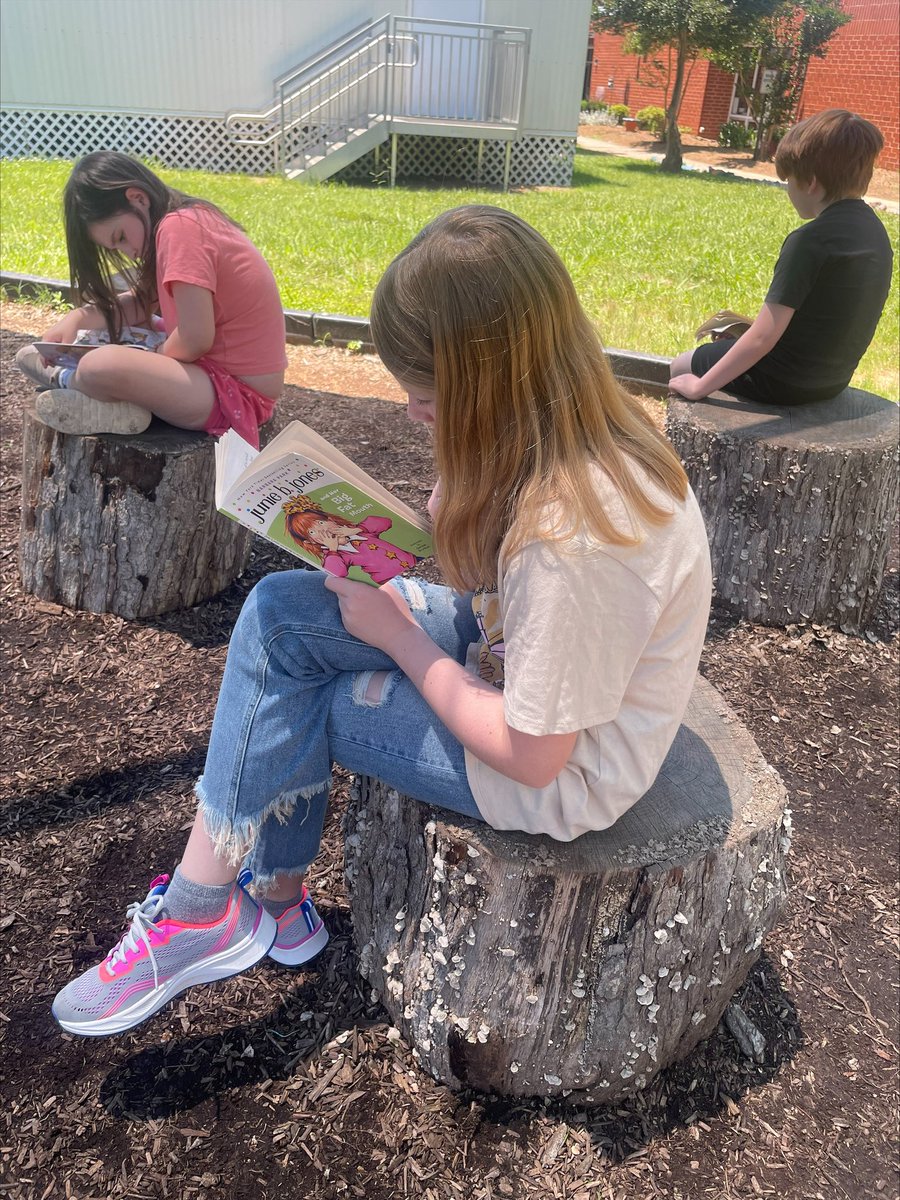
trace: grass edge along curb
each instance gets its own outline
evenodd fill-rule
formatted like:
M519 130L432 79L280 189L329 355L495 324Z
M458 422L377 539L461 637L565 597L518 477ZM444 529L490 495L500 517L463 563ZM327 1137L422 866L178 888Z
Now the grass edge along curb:
M358 342L360 350L374 352L368 319L334 314L316 313L309 311L284 309L286 341L291 344L308 344L323 343L339 347ZM664 388L668 381L670 359L663 356L606 348L615 375L624 382L644 385L652 389ZM66 301L74 304L73 288L64 281L4 271L0 273L0 290L12 299L46 301L48 294L58 293Z

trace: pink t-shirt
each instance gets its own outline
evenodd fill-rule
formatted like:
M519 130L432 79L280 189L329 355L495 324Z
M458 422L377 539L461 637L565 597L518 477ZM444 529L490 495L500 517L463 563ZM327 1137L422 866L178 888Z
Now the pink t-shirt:
M284 319L279 292L271 269L245 233L205 206L189 206L167 214L156 229L157 283L161 313L167 332L178 325L171 285L178 282L196 285L209 290L213 296L216 337L206 356L234 376L249 376L280 372L287 366Z

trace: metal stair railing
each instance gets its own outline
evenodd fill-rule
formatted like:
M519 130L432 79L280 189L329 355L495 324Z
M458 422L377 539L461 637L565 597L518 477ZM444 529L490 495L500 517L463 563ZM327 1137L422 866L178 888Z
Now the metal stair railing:
M418 49L416 67L404 76L392 78L392 115L408 119L464 122L468 121L519 131L530 48L531 29L525 27L503 26L435 19L397 17L394 21L395 34L415 39Z
M388 81L387 67L395 52L390 37L390 17L386 16L361 27L328 48L315 58L275 80L276 100L270 109L261 113L230 113L225 122L238 144L264 146L275 145L277 165L284 171L303 169L310 160L327 153L328 149L385 118L387 109Z
M388 99L391 79L397 71L415 66L415 40L380 32L365 45L326 69L298 90L285 94L282 102L280 132L284 170L301 169L375 125L385 123L389 116Z
M276 80L276 102L262 113L230 113L225 123L239 145L274 146L277 166L295 175L374 126L396 118L415 121L461 124L469 122L519 132L530 42L530 29L422 19L394 18L388 15L354 30L313 59Z

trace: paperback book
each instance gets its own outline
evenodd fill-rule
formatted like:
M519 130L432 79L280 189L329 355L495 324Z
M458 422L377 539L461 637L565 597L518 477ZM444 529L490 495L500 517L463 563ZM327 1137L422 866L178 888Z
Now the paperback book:
M90 330L84 329L77 332L74 343L61 343L40 341L35 343L36 348L43 358L54 365L66 367L75 366L85 354L101 345L108 345L110 341L108 332L104 330ZM119 344L154 353L166 339L165 333L138 327L125 326L121 331Z
M714 341L723 338L730 338L737 339L751 327L753 319L745 317L730 310L720 310L701 324L696 331L695 337L698 342L707 337Z
M259 453L232 429L216 442L216 505L218 510L316 568L376 586L411 569L433 552L430 532L421 518L323 437L298 420L290 424Z

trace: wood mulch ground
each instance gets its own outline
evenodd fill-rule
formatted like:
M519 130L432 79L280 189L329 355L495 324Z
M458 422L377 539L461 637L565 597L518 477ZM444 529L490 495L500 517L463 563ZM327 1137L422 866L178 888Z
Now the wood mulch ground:
M718 169L748 171L758 178L776 180L777 176L773 162L753 163L751 151L732 150L719 146L717 142L691 134L682 134L683 158L686 163ZM665 143L656 140L652 134L644 131L630 132L621 127L593 124L579 126L579 136L600 140L620 147L624 150L634 150L656 154L665 154ZM867 193L872 197L895 202L900 198L900 171L876 167Z
M767 1041L763 1062L749 1061L723 1027L644 1093L611 1109L570 1108L561 1103L509 1103L480 1094L455 1095L423 1074L358 975L342 872L343 785L338 788L312 884L333 937L312 967L293 972L270 962L213 988L195 988L133 1035L95 1041L64 1036L49 1016L53 993L117 939L127 902L143 897L149 878L174 864L188 824L230 630L247 591L262 574L291 566L285 555L260 543L247 575L214 601L146 623L70 611L21 594L16 570L21 402L29 388L9 365L13 352L47 325L41 313L10 304L4 312L0 560L3 564L2 825L3 916L0 920L2 1065L0 1069L0 1194L12 1200L104 1200L256 1198L474 1200L737 1200L850 1200L897 1197L897 763L898 574L896 550L874 627L864 638L811 626L767 630L713 615L701 668L744 719L791 794L795 829L791 903L738 998ZM302 374L287 391L280 416L307 419L414 505L422 506L431 482L427 446L386 392L379 365L338 351L301 350L293 358Z

